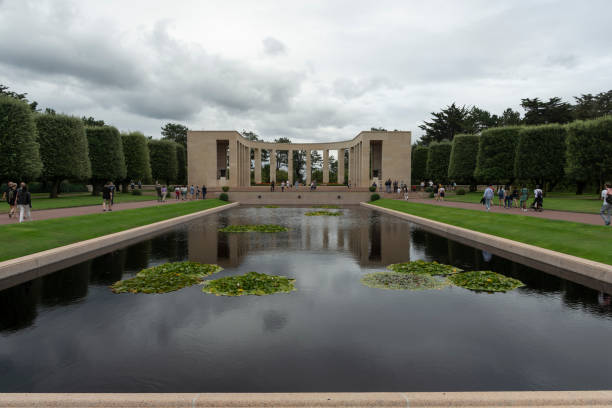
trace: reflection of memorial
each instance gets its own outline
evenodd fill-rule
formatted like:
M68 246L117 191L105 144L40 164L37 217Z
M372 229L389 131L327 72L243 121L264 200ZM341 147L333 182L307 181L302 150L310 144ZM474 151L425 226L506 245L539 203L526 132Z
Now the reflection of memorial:
M297 247L308 251L331 250L350 251L362 266L385 266L392 263L410 261L410 227L408 223L387 223L373 222L375 215L365 223L354 223L331 222L323 226L313 225L306 220L299 228L294 230L287 235L269 234L263 236L256 234L230 234L218 232L215 228L192 228L188 230L189 260L195 262L218 264L223 267L236 267L240 265L248 253L262 251L277 250L282 255L282 249L297 246L289 241L302 242ZM224 225L238 223L238 220L232 220L231 216L223 220Z

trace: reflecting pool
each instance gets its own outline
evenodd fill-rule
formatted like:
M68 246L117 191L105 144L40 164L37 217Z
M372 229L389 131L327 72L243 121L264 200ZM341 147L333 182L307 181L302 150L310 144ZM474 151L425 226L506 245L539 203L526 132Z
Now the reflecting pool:
M406 221L358 207L344 208L342 217L305 217L306 208L267 208L239 207L182 225L169 232L0 292L0 392L297 392L320 391L426 391L612 389L612 308L609 295L427 232ZM296 292L266 296L220 297L202 293L200 285L165 294L113 294L108 286L154 264L183 260L220 264L225 270L211 278L242 274L250 271L295 277ZM430 291L393 291L362 287L360 278L389 264L419 259L434 260L469 270L491 270L522 280L527 286L508 293L486 294L453 287ZM289 226L290 232L276 233L226 234L217 229L232 224L261 224L265 222Z

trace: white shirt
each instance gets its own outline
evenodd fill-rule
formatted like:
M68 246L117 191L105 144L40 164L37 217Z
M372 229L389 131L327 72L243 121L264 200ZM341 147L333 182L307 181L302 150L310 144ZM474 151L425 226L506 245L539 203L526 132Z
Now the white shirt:
M601 198L602 198L604 203L606 202L606 198L608 193L608 191L609 190L605 189L603 190L602 190L601 194Z

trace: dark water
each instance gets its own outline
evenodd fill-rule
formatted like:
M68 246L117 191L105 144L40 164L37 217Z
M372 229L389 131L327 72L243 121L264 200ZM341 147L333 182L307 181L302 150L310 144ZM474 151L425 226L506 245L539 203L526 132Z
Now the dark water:
M612 310L608 298L591 289L483 252L426 232L402 220L357 208L346 209L343 217L303 217L304 209L239 208L205 218L171 232L0 292L0 392L154 392L411 391L612 389ZM198 285L162 295L113 295L107 285L157 263L186 260L221 264L225 269L218 277L254 271L296 277L297 292L261 297L226 298L202 293ZM523 280L528 286L505 294L481 294L454 287L436 291L390 291L363 287L358 280L363 274L384 268L387 264L418 259L435 260L468 269L489 269ZM291 232L276 234L222 234L216 229L231 223L278 223L290 226Z

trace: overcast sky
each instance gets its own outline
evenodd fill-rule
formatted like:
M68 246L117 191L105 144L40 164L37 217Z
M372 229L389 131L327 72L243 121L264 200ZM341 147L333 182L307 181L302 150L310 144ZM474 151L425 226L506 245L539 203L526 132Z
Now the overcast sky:
M559 96L573 102L571 96L612 90L612 1L383 1L319 1L145 0L46 1L0 0L0 82L59 112L97 117L124 130L138 130L158 138L162 124L170 121L183 123L192 129L253 130L268 141L285 135L295 141L328 141L348 139L373 126L412 131L415 136L422 134L417 126L433 112L453 102L478 106L497 114L507 107L519 109L520 98Z

